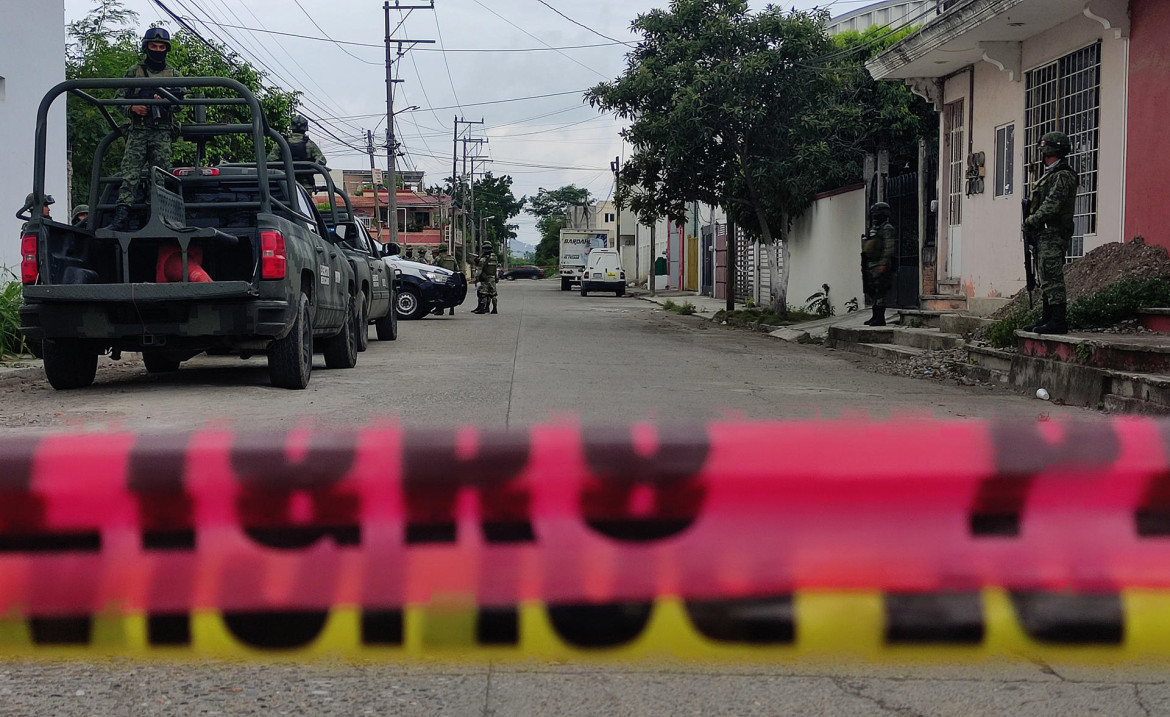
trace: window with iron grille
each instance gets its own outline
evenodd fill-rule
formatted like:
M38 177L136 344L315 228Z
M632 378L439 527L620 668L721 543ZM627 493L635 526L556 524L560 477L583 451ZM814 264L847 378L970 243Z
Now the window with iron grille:
M944 109L944 118L947 135L948 169L948 224L952 226L960 225L962 218L962 201L965 171L964 140L964 102L960 100L946 105Z
M1100 64L1101 46L1099 42L1026 73L1025 144L1025 164L1033 173L1027 176L1029 194L1032 182L1044 166L1038 145L1044 133L1062 131L1069 137L1072 150L1068 160L1081 177L1074 218L1074 234L1067 258L1078 258L1084 255L1084 236L1097 233L1098 209L1100 89Z
M1008 124L996 129L995 197L1001 197L1013 195L1014 165L1014 146L1015 124Z

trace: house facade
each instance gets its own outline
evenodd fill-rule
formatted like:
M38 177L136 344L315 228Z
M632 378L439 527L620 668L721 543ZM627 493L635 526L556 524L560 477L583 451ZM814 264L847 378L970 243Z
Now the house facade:
M1127 144L1131 54L1129 0L939 0L940 13L913 34L870 61L867 68L876 79L904 81L933 103L939 114L937 200L923 210L935 232L923 232L922 260L923 286L936 285L938 294L974 298L1011 296L1025 286L1021 224L1022 206L1041 160L1036 149L1040 137L1053 130L1068 133L1074 152L1069 159L1082 177L1075 215L1075 235L1067 257L1072 260L1103 244L1128 239L1126 223ZM1154 0L1133 0L1134 6L1159 4Z
M0 165L6 170L0 173L0 237L0 267L15 268L19 266L20 232L22 222L14 216L32 187L34 139L38 106L47 91L65 78L65 42L64 3L47 0L5 0L4 9L5 15L20 21L0 23L0 125L5 139L0 142ZM45 189L57 201L51 208L54 218L68 222L70 210L67 170L66 100L60 97L51 110L48 123Z
M445 194L433 195L410 189L396 191L399 238L399 243L404 252L409 247L419 247L432 250L453 241L456 248L463 247L462 233L458 224L459 211L455 211L456 222L452 222L453 210L451 197ZM374 237L383 242L391 240L388 225L389 195L386 189L376 192L366 189L359 194L351 193L350 198L356 218L366 223ZM375 202L377 207L375 216Z

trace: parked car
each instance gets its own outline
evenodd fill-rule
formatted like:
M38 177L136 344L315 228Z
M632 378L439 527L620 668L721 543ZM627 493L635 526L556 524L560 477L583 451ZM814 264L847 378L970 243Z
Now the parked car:
M592 250L589 254L588 262L583 271L580 292L581 296L587 296L589 291L613 291L619 297L624 295L626 286L625 272L621 269L620 256L615 248L598 248Z
M540 267L532 265L523 265L525 266L514 267L502 272L500 278L509 280L524 279L542 279L544 274Z
M447 309L461 305L466 297L468 289L466 277L462 273L427 264L406 260L396 253L390 256L384 256L384 260L389 266L398 271L399 283L395 304L399 318L410 320L420 319L435 309Z

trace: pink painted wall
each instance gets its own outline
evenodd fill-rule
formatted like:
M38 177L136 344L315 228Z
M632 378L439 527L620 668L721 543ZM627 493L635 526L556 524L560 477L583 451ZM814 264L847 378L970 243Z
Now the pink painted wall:
M1166 129L1168 110L1170 106L1170 4L1161 0L1132 0L1129 93L1128 105L1129 113L1125 218L1125 240L1141 235L1149 243L1170 248L1170 202L1166 194L1170 181L1170 136Z

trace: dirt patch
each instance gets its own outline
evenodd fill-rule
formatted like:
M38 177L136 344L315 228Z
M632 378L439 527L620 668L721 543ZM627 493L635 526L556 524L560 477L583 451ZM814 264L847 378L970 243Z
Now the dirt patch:
M1164 247L1147 245L1140 238L1126 243L1109 243L1097 248L1065 267L1065 279L1069 303L1093 294L1108 286L1126 278L1143 279L1159 278L1170 281L1170 255ZM992 314L990 318L1000 320L1028 308L1028 299L1026 291L1022 290L1013 297L1011 302ZM1035 291L1033 297L1035 303L1039 306L1039 292Z

